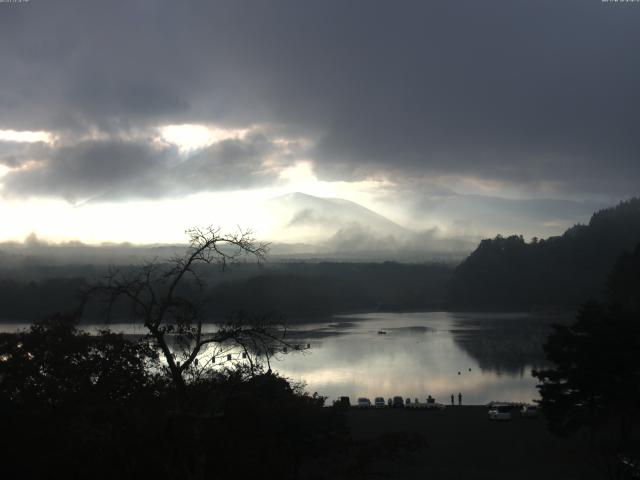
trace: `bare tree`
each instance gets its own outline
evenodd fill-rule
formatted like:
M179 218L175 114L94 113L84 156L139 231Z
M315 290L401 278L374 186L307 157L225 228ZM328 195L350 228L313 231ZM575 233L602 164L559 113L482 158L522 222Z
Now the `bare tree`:
M219 228L208 227L203 229L195 228L188 230L189 246L185 254L173 256L169 261L162 262L155 259L133 268L111 270L103 280L92 286L87 291L88 297L97 295L107 302L107 314L110 315L115 304L123 301L129 306L133 319L142 323L164 356L166 367L176 388L183 393L188 375L197 375L212 367L216 360L229 360L234 356L247 359L252 372L261 356L268 360L279 344L281 349L286 349L284 325L278 324L268 317L237 315L207 330L203 311L205 302L203 293L206 286L204 266L218 263L222 268L243 256L249 256L262 263L267 252L268 244L256 242L250 230L224 235Z

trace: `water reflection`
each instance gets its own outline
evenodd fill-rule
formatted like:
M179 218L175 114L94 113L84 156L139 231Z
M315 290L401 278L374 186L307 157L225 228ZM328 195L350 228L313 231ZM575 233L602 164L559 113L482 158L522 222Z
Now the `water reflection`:
M334 317L324 322L300 325L287 332L290 342L312 347L303 353L294 351L286 355L277 355L271 364L272 368L293 380L305 382L310 393L316 391L333 399L341 395L389 398L396 395L424 400L430 394L442 403L449 403L451 394L462 393L465 404L483 404L493 400L530 401L538 396L531 370L544 364L542 346L548 333L550 323L568 321L567 317L546 317L515 313L501 314L434 312L415 313L376 313ZM128 322L115 322L107 325L111 330L135 337L146 333L144 326ZM228 365L227 355L232 355L234 361L242 358L240 351L221 349L203 352L203 358L217 356L216 365ZM14 331L28 327L24 324L0 323L0 331ZM106 325L83 325L84 330L95 333ZM215 332L216 325L205 325L204 332Z
M544 357L543 346L551 330L550 323L566 322L569 318L565 316L535 316L523 314L480 314L469 313L454 315L454 327L453 334L455 343L470 355L482 370L493 371L499 374L527 376L532 368L538 368L544 365Z
M288 355L276 364L277 370L291 379L307 382L307 389L334 398L341 395L374 397L381 396L386 398L396 395L424 400L430 394L443 403L449 403L451 394L463 393L463 403L474 404L486 403L493 400L528 401L537 398L536 381L531 376L531 370L542 365L544 360L542 346L549 330L549 323L558 319L522 314L485 314L437 312L395 314L385 313L366 314L335 318L323 325L308 325L292 333L303 341L309 340L313 348L304 356ZM385 335L377 334L385 330Z

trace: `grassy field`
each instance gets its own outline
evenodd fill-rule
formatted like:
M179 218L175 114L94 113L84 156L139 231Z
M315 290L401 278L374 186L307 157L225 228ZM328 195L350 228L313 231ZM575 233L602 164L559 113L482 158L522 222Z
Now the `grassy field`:
M442 411L407 410L386 408L382 409L350 409L348 417L353 439L363 445L399 445L391 455L374 455L381 450L371 449L374 453L367 461L367 478L373 478L483 479L554 480L584 480L602 478L589 460L587 439L583 436L566 439L555 437L549 432L543 419L526 419L516 416L510 421L497 422L487 420L487 407L475 406L449 407ZM410 451L412 440L416 443L413 453L404 453ZM424 438L424 445L420 446L420 437Z

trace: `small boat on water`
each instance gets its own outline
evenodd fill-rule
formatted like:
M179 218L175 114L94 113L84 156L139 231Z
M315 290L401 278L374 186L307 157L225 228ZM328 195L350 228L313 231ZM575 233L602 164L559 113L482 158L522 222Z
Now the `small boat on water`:
M383 330L379 330L377 333L380 335L384 335L388 333L387 332Z

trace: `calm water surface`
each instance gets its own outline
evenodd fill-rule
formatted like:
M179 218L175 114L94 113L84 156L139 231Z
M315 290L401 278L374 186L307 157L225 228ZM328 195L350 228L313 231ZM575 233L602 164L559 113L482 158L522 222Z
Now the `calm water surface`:
M538 396L531 370L545 365L542 346L549 332L550 323L567 321L566 317L554 317L513 313L477 313L421 312L417 313L373 313L331 317L323 322L292 326L290 342L312 345L309 350L280 355L272 363L272 368L294 381L305 382L307 391L328 396L330 401L341 395L349 395L353 402L359 396L388 398L397 395L424 400L430 394L442 403L449 403L451 394L462 393L465 404L484 404L493 400L530 402ZM128 323L111 323L110 329L128 334L143 334L144 328ZM0 324L0 331L15 331L25 324ZM83 329L96 332L104 325L86 325Z
M317 392L333 399L342 395L349 395L353 401L359 396L388 398L397 395L424 400L429 393L442 403L449 403L451 394L463 393L463 404L482 404L495 400L530 402L538 396L531 370L545 365L542 345L549 331L549 324L561 319L514 313L498 314L428 312L424 313L376 313L337 317L322 325L308 325L293 333L311 344L311 349L303 354L285 355L275 364L278 371L293 380L306 382L308 392ZM378 331L388 332L382 336Z

